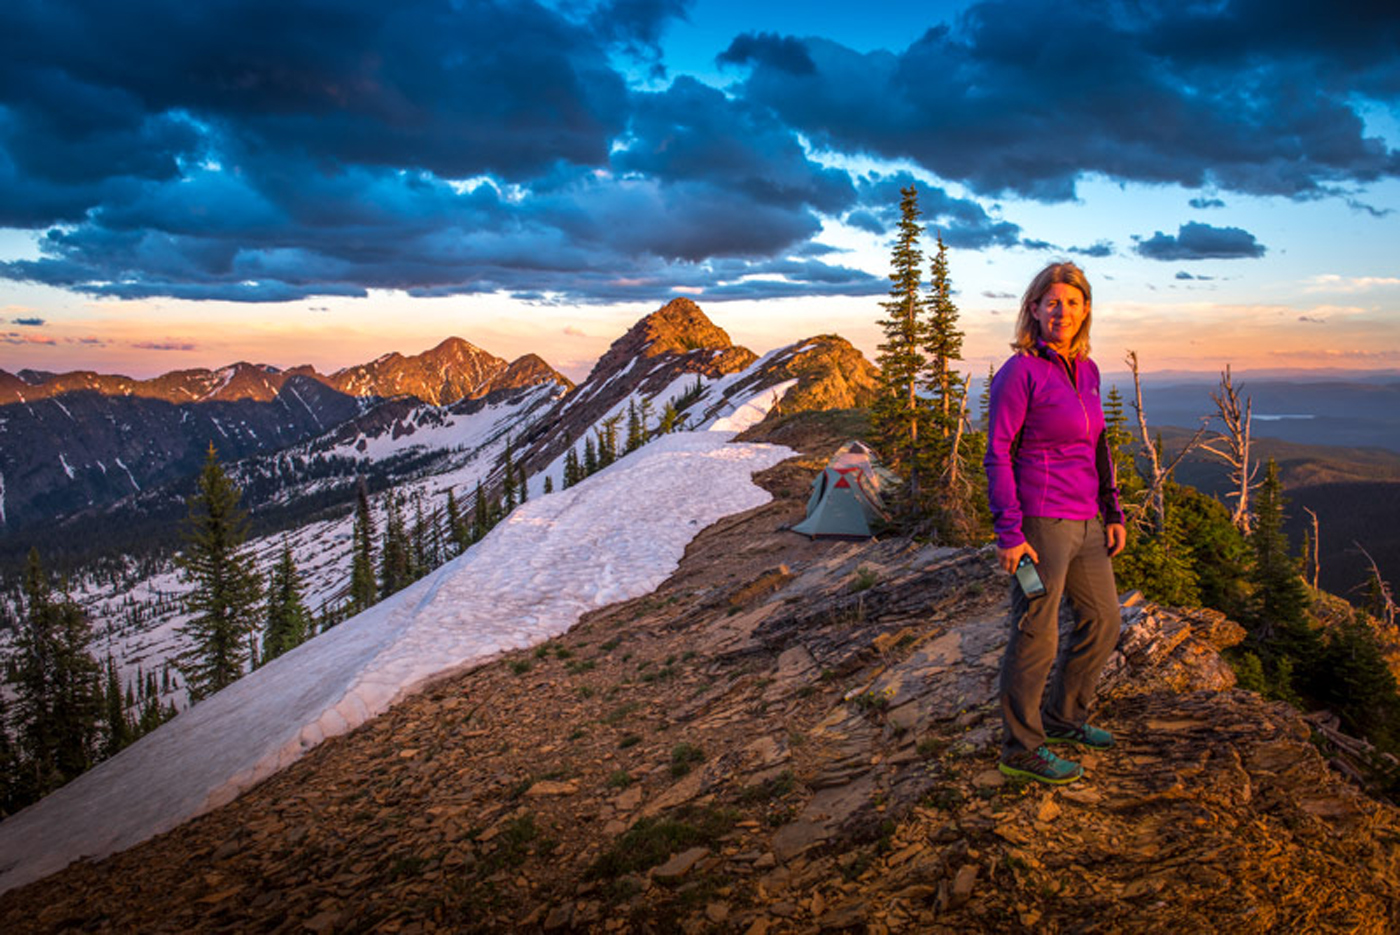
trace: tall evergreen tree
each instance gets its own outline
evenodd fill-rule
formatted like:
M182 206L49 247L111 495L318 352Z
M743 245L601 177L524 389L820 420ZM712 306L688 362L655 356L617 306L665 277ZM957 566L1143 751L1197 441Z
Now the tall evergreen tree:
M303 601L301 579L289 544L285 539L279 560L271 571L267 595L262 654L264 663L294 648L312 635L312 623L311 616Z
M473 512L473 541L480 541L490 529L493 523L491 502L487 496L482 482L478 481L475 493Z
M448 554L459 554L464 551L469 543L468 536L468 527L464 522L458 505L456 501L453 488L449 487L447 499L446 509L449 538L455 547L455 551Z
M186 546L177 561L187 581L193 586L184 601L192 617L179 629L192 645L179 660L191 701L197 701L240 678L250 650L249 639L257 631L260 587L251 556L240 553L247 535L247 516L238 506L241 493L225 473L211 444L198 482L196 495L191 498L185 528Z
M431 527L424 513L421 492L414 491L414 521L410 536L411 555L410 572L410 580L416 580L424 576L436 565L432 544Z
M110 757L132 742L133 725L127 713L115 659L109 654L106 659L103 698L105 729L105 736L103 744L103 753L105 757Z
M515 470L512 458L512 445L510 439L507 439L504 457L503 476L503 491L502 495L504 512L509 513L516 507L516 481Z
M22 767L20 787L27 801L43 795L89 768L95 749L97 723L100 717L99 666L89 651L91 628L80 607L68 597L56 598L36 549L30 549L23 579L26 610L14 635L5 669L14 697L15 741Z
M627 420L627 432L624 453L630 453L640 447L644 442L643 433L644 429L639 411L634 401L629 398Z
M554 487L552 477L551 475L546 475L543 484L543 493L547 495L554 492Z
M1270 458L1256 504L1255 526L1250 541L1254 550L1254 566L1252 577L1255 588L1254 622L1264 638L1272 637L1281 630L1296 632L1299 628L1306 629L1305 612L1309 598L1296 563L1290 554L1287 539L1283 531L1285 500L1276 462Z
M518 466L518 477L519 503L522 505L528 501L528 478L523 464Z
M400 502L394 490L390 488L385 495L385 525L381 548L380 573L380 599L396 593L411 582L412 559L408 534Z
M599 461L596 447L591 436L585 439L583 466L584 476L590 476L595 473L599 468Z
M954 366L961 358L964 334L958 327L959 312L953 300L946 248L939 232L936 238L937 250L931 263L929 295L927 301L926 327L923 336L923 350L926 356L926 365L923 382L928 392L931 410L931 421L939 441L945 442L956 432L963 379Z
M576 448L571 445L565 456L563 479L563 487L566 489L578 483L583 477L582 466L579 459Z
M618 434L618 427L621 417L620 413L602 421L596 432L597 440L598 470L607 467L616 461L618 454L617 440Z
M5 697L0 693L0 818L4 818L23 807L27 802L23 787L22 766L18 750L9 731Z
M919 376L924 364L921 349L925 342L927 326L924 320L925 299L921 287L923 254L919 244L923 231L915 186L901 189L901 218L892 252L889 299L881 303L887 316L878 322L883 330L885 340L878 345L879 390L871 409L871 433L890 466L910 472L910 494L915 503L919 497L917 462L921 442L920 428L927 420L926 408L918 396Z
M377 601L378 593L375 571L374 549L375 527L370 507L366 481L361 477L358 488L355 518L352 535L353 551L348 614L354 615L373 605Z

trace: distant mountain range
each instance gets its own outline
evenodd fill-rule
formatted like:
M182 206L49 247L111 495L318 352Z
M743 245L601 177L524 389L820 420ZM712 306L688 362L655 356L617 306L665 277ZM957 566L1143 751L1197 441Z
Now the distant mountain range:
M853 346L837 336L816 336L760 358L734 343L690 299L677 299L642 319L612 345L582 384L576 386L533 354L509 363L455 337L416 357L393 354L324 377L307 366L287 370L243 364L215 370L183 371L144 381L92 373L0 375L12 401L0 406L0 568L12 568L33 543L51 564L72 568L100 556L173 549L185 498L211 441L240 484L257 532L295 527L318 513L346 505L362 477L374 491L424 477L471 475L460 492L465 498L477 481L499 487L505 442L512 444L512 470L562 480L562 456L609 420L625 434L629 408L644 409L653 430L670 402L685 427L724 417L741 400L775 386L789 408L867 405L875 388L875 370Z
M0 371L0 531L7 534L83 510L101 507L195 472L211 443L226 461L282 450L371 412L391 399L442 407L546 383L566 392L573 384L534 354L507 362L459 338L451 338L421 354L408 357L395 353L325 376L306 365L285 370L242 362L216 370L179 370L146 381L82 371L57 375L25 370L16 375Z
M25 369L14 375L0 369L0 405L35 401L87 390L106 396L155 399L175 404L242 401L273 402L289 382L301 378L317 382L346 395L359 398L409 396L437 405L447 405L465 398L479 398L495 391L552 380L568 387L571 383L537 356L530 353L510 363L454 336L422 354L406 357L394 351L372 361L323 375L307 364L283 370L269 365L240 362L216 370L198 369L175 371L147 380L83 371L56 374Z

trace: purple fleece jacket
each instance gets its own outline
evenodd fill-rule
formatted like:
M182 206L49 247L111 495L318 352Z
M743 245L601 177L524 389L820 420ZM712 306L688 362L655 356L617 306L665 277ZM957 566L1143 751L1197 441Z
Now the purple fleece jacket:
M1105 524L1122 522L1113 464L1104 434L1105 423L1100 398L1100 378L1097 366L1087 358L1074 364L1075 382L1063 358L1041 342L1032 354L1012 356L993 377L990 393L989 436L984 462L998 546L1009 549L1023 542L1022 519L1023 515L1087 521L1102 513Z

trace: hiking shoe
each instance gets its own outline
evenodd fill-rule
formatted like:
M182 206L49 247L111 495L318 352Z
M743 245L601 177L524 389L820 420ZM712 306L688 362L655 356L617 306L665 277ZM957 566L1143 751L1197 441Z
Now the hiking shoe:
M1048 744L1066 743L1089 747L1095 749L1106 749L1112 747L1114 742L1112 734L1108 731L1086 723L1080 728L1067 728L1045 729L1045 739Z
M1079 764L1056 756L1043 744L1034 751L1021 754L998 763L998 768L1002 774L1015 778L1028 778L1051 784L1066 784L1077 780L1083 776L1083 770Z

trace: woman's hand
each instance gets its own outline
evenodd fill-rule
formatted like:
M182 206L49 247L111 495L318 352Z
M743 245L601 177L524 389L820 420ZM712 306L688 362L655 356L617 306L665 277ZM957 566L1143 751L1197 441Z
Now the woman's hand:
M1024 542L1007 549L998 548L998 560L1003 570L1013 574L1022 555L1029 555L1032 561L1038 563L1038 555L1028 542Z
M1115 523L1106 526L1106 545L1109 557L1113 557L1122 552L1126 545L1126 529L1124 525Z

